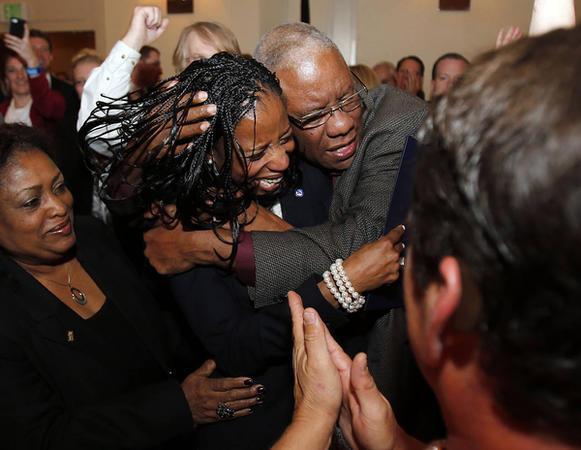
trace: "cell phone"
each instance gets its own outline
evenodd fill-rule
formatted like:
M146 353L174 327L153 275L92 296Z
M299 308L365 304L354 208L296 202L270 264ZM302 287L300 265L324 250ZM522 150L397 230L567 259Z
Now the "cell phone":
M11 17L9 21L10 23L9 30L9 34L10 34L17 37L21 39L24 37L24 26L26 22L26 20L19 18L15 17Z

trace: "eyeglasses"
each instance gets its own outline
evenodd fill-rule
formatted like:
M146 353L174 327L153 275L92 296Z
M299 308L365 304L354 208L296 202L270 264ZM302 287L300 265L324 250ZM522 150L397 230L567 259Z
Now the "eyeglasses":
M361 107L362 105L363 96L367 94L368 90L362 81L352 72L355 86L355 92L339 102L335 105L322 110L313 112L298 118L289 115L289 121L294 125L302 130L306 130L315 128L324 125L334 113L335 111L340 110L346 113L351 112Z

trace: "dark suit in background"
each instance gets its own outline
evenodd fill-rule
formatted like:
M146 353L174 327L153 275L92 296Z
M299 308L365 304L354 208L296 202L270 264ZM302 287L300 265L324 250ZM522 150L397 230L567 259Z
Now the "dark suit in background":
M74 208L76 214L90 214L92 203L92 176L86 166L78 144L76 125L77 117L80 105L80 101L74 88L70 84L51 75L50 80L51 89L60 92L64 98L66 103L65 117L56 124L56 150L55 161L61 170L73 195L75 201Z
M178 346L178 340L169 335L156 304L119 249L108 230L93 218L81 217L76 220L78 259L106 296L104 308L88 320L81 319L10 258L0 254L0 407L0 448L7 450L30 450L39 448L98 450L162 448L173 449L191 448L183 440L168 442L173 438L190 433L193 429L192 417L179 383L173 374L173 357ZM121 325L104 334L96 322L105 313Z

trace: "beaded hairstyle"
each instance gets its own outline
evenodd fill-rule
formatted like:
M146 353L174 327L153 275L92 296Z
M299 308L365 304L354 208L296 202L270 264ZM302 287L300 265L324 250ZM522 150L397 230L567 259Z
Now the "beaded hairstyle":
M214 228L229 225L233 237L231 258L235 255L240 226L253 218L242 218L249 203L256 197L251 180L247 177L248 160L259 160L263 153L257 153L246 157L236 141L235 128L244 116L256 117L255 110L259 93L270 92L280 96L282 92L276 76L255 60L221 52L208 59L193 62L182 73L161 82L148 93L136 101L130 101L128 96L99 103L79 132L90 166L102 183L100 194L105 201L112 202L129 199L137 200L144 211L155 203L161 206L161 216L166 222L174 222L174 215L170 216L163 205L176 204L175 218L187 229ZM210 127L200 135L193 135L189 126L196 122L189 117L194 97L198 91L206 91L209 97L204 103L217 105L217 114L209 120ZM242 182L232 179L232 168L235 158L241 160L245 175ZM277 194L295 178L294 170L289 170ZM214 161L214 151L223 146L220 168Z

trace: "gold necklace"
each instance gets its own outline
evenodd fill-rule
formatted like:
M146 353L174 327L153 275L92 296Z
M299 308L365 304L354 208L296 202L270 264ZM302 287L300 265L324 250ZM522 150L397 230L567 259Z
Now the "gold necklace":
M46 280L59 285L63 286L68 287L71 295L72 300L79 305L82 306L86 305L87 303L86 295L79 289L71 285L71 275L70 266L71 265L67 264L67 282L65 283L58 281L46 278Z

